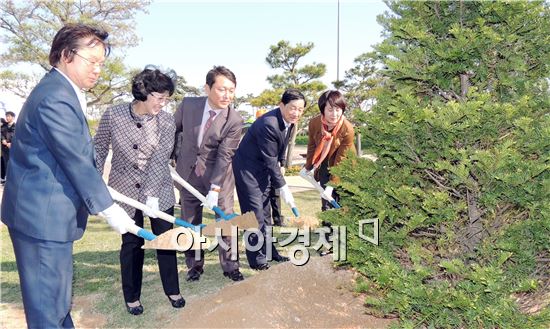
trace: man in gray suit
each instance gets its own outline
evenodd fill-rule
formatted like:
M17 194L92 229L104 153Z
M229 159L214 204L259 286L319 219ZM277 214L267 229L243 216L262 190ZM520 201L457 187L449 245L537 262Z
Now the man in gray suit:
M108 34L101 30L81 24L70 24L59 30L54 38L48 60L53 67L32 91L20 112L15 136L12 141L10 167L2 201L2 221L7 225L15 253L27 324L29 328L74 328L70 313L72 292L73 267L72 250L74 241L81 238L85 229L89 213L102 215L115 230L121 234L126 233L126 228L134 224L122 208L115 204L95 166L93 145L84 113L86 102L83 90L94 86L110 48L106 41Z
M230 70L222 66L216 66L207 73L205 89L207 97L185 97L175 114L176 134L182 132L182 143L177 152L176 170L179 175L206 197L207 207L219 206L226 213L233 213L235 183L231 166L233 154L239 143L244 120L235 110L232 105L236 86L236 77ZM200 201L185 189L180 189L182 218L196 225L202 224L202 212L203 208ZM238 259L231 260L231 249L225 250L220 244L218 247L220 263L225 276L234 281L241 281L243 277L239 270L239 263ZM185 255L188 268L187 281L198 281L203 272L204 260L203 252L186 251ZM225 244L231 247L231 237L223 237Z

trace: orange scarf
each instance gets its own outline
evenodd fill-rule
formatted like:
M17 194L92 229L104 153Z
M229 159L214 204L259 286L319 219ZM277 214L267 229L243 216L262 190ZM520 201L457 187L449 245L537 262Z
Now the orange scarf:
M321 164L324 160L328 154L332 143L334 139L341 127L345 118L343 114L331 132L328 131L328 125L323 115L321 117L322 127L321 128L322 137L320 142L317 146L314 153L312 160L313 165L313 169L319 168Z

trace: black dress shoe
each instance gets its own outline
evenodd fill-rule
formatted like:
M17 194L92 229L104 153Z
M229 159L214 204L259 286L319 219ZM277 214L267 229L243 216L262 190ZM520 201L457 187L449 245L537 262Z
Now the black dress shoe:
M223 274L224 276L229 278L233 281L240 281L244 280L244 278L241 272L238 269L230 272L224 272Z
M269 269L269 265L266 263L253 267L250 267L254 270L261 271Z
M167 296L172 306L172 307L177 308L182 308L185 306L186 302L184 298L182 297L176 300L174 300L169 296Z
M273 257L273 260L277 262L285 262L289 261L289 258L285 256L278 255L275 257Z
M203 269L198 270L194 269L190 269L187 274L186 281L197 281L199 280L202 273L203 273Z
M127 312L133 315L139 315L143 313L144 309L142 305L141 304L137 306L133 307L129 306L126 302Z

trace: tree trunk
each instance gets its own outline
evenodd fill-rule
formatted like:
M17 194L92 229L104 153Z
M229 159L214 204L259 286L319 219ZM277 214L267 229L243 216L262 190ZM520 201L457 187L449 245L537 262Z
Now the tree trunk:
M465 246L467 251L474 252L481 241L483 237L483 227L481 217L481 213L479 208L477 204L478 194L476 191L467 190L466 195L467 199L468 215L468 226L467 228Z
M361 147L361 133L358 131L355 136L356 138L355 145L357 156L359 156L359 158L362 154Z
M292 132L287 149L285 163L285 168L289 169L288 168L292 165L292 156L294 148L296 138L298 130L296 126L292 131Z
M460 74L461 90L461 98L464 100L466 96L469 89L470 84L469 81L469 75L466 73L462 73L464 74Z

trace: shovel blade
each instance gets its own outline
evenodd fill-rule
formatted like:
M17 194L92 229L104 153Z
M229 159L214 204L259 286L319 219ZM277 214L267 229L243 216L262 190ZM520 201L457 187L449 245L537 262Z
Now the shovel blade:
M176 227L176 228L169 230L150 241L145 240L142 249L150 249L171 250L182 251L202 249L208 249L210 246L210 241L196 232L184 227Z
M202 234L210 236L216 236L216 230L217 228L221 229L221 236L232 236L231 226L236 226L240 229L258 228L258 223L256 218L253 212L248 212L244 214L234 217L230 220L226 221L224 220L218 221L208 225L202 229ZM217 234L220 235L220 233Z

